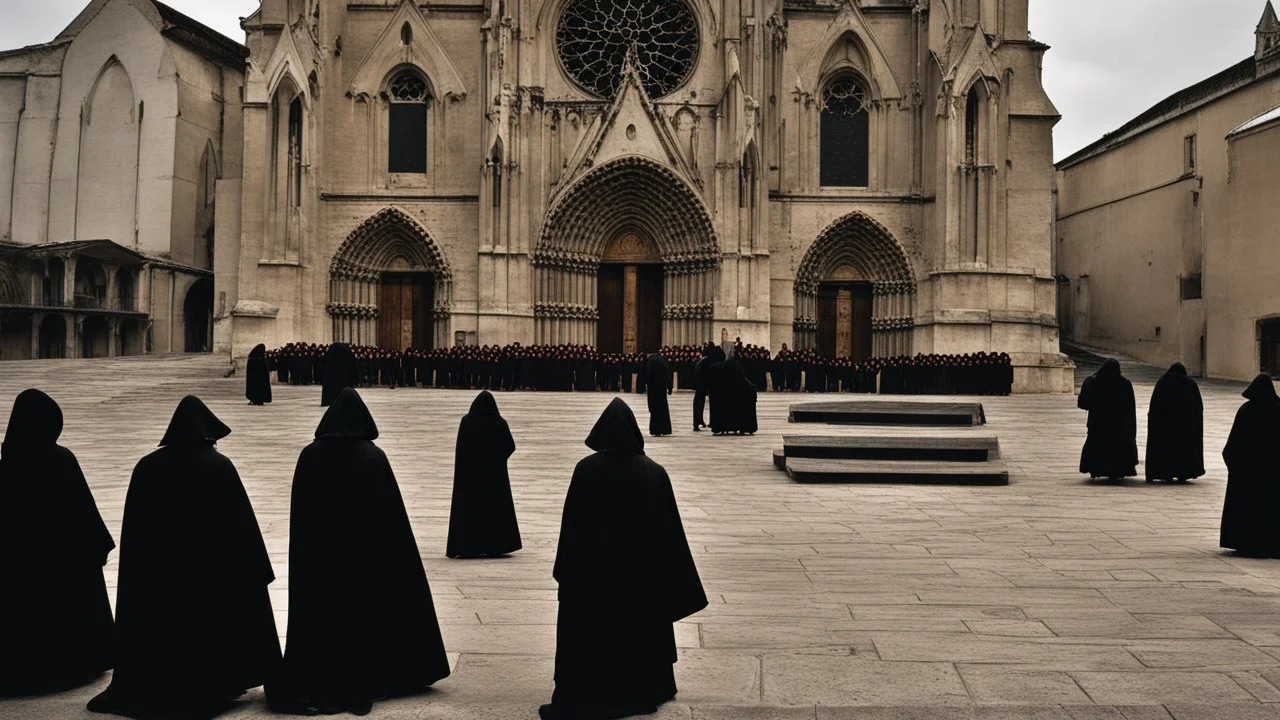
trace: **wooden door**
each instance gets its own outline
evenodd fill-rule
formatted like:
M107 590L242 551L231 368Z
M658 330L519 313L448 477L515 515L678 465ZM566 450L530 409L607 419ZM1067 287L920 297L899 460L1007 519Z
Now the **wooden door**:
M384 276L380 286L378 310L378 346L386 349L403 350L409 347L424 349L433 348L434 334L433 307L434 303L434 278L428 274Z
M636 266L636 295L635 306L637 351L645 353L657 352L662 345L662 324L664 283L663 266L655 264Z
M598 315L597 348L602 353L623 353L624 321L624 279L625 265L601 265L599 269L597 288Z
M378 308L378 346L387 349L403 349L400 343L403 314L407 305L411 310L411 297L409 303L404 302L404 285L399 278L384 278L380 288Z

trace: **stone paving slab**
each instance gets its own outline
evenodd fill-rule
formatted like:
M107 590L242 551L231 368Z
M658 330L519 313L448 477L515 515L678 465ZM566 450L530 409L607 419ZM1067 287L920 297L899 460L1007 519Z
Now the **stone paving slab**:
M1220 455L1244 385L1205 382L1207 476L1185 486L1091 483L1076 472L1085 418L1070 396L981 397L989 423L981 431L998 435L1011 475L1009 487L795 485L772 466L771 451L788 431L787 407L804 396L761 394L757 436L720 438L684 431L691 395L672 396L676 436L647 442L651 457L667 466L712 605L677 627L679 696L655 718L857 720L1046 718L1050 720L1280 718L1280 562L1235 557L1216 546L1226 473ZM550 576L563 498L574 464L588 452L582 441L610 395L501 393L497 398L518 442L510 470L525 549L505 560L456 561L443 558L457 424L474 393L401 388L363 391L401 485L430 579L454 673L428 694L379 704L371 717L525 720L551 695L556 587ZM221 363L210 357L178 357L0 363L0 414L21 389L40 386L62 404L67 420L62 442L77 453L109 527L117 539L130 469L156 445L180 396L195 392L235 431L219 448L237 464L259 517L278 578L271 591L280 630L286 628L288 504L292 468L322 415L317 388L275 387L276 403L261 409L244 403L241 378L223 379ZM0 701L0 718L87 718L84 705L105 680L51 697ZM1159 371L1126 365L1143 410ZM259 690L239 701L226 717L267 718ZM118 555L113 553L105 575L114 596ZM626 395L644 423L644 399ZM815 432L840 434L848 428L828 427Z

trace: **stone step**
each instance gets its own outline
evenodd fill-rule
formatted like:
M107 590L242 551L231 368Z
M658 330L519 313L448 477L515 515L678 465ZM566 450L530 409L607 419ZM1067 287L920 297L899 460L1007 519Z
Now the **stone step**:
M1007 485L1009 481L1007 467L1002 459L977 462L817 459L787 457L785 461L785 470L791 479L805 483L874 483L895 484L906 483L974 485Z
M789 407L789 421L793 423L815 423L869 425L940 426L974 426L986 424L982 403L966 402L885 401L865 400L842 400L796 404Z

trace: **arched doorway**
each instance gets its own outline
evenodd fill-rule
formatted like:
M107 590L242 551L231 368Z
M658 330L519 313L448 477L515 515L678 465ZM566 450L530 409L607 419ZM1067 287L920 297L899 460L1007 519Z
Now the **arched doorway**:
M629 156L603 165L588 173L553 203L533 258L535 269L535 341L540 344L588 344L607 350L626 346L627 307L634 309L636 346L640 352L663 345L696 344L711 340L719 251L712 223L698 194L672 171L648 160Z
M184 351L190 353L203 353L211 351L212 314L214 294L214 286L212 281L206 278L201 278L194 283L188 291L184 304L183 316L184 320Z
M900 244L882 225L861 212L853 212L835 221L822 232L806 252L798 268L795 283L794 343L798 349L812 348L828 357L848 357L858 360L911 354L913 326L913 302L916 286L910 262Z
M330 300L326 307L332 321L332 336L335 341L379 346L391 349L447 347L451 304L451 272L445 256L426 230L406 212L397 208L387 208L365 221L348 236L333 258L330 268Z
M87 359L108 357L110 353L110 330L106 318L99 316L93 316L85 319L81 328L82 334L80 344L81 356Z
M602 257L597 278L597 305L599 320L596 346L603 353L617 353L656 352L662 345L663 295L664 280L661 259L652 242L637 232L627 231L613 240Z
M39 332L39 358L44 359L57 359L64 358L66 354L66 322L64 316L57 314L49 314L44 316L41 322Z
M74 302L75 307L89 309L102 309L106 307L107 283L106 274L101 262L91 257L79 256L75 265Z

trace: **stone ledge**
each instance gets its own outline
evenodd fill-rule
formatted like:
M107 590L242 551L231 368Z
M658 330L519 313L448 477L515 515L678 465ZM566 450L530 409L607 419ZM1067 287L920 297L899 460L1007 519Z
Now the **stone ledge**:
M236 303L230 314L234 317L262 318L275 319L279 313L279 307L263 301L249 300L242 300Z

